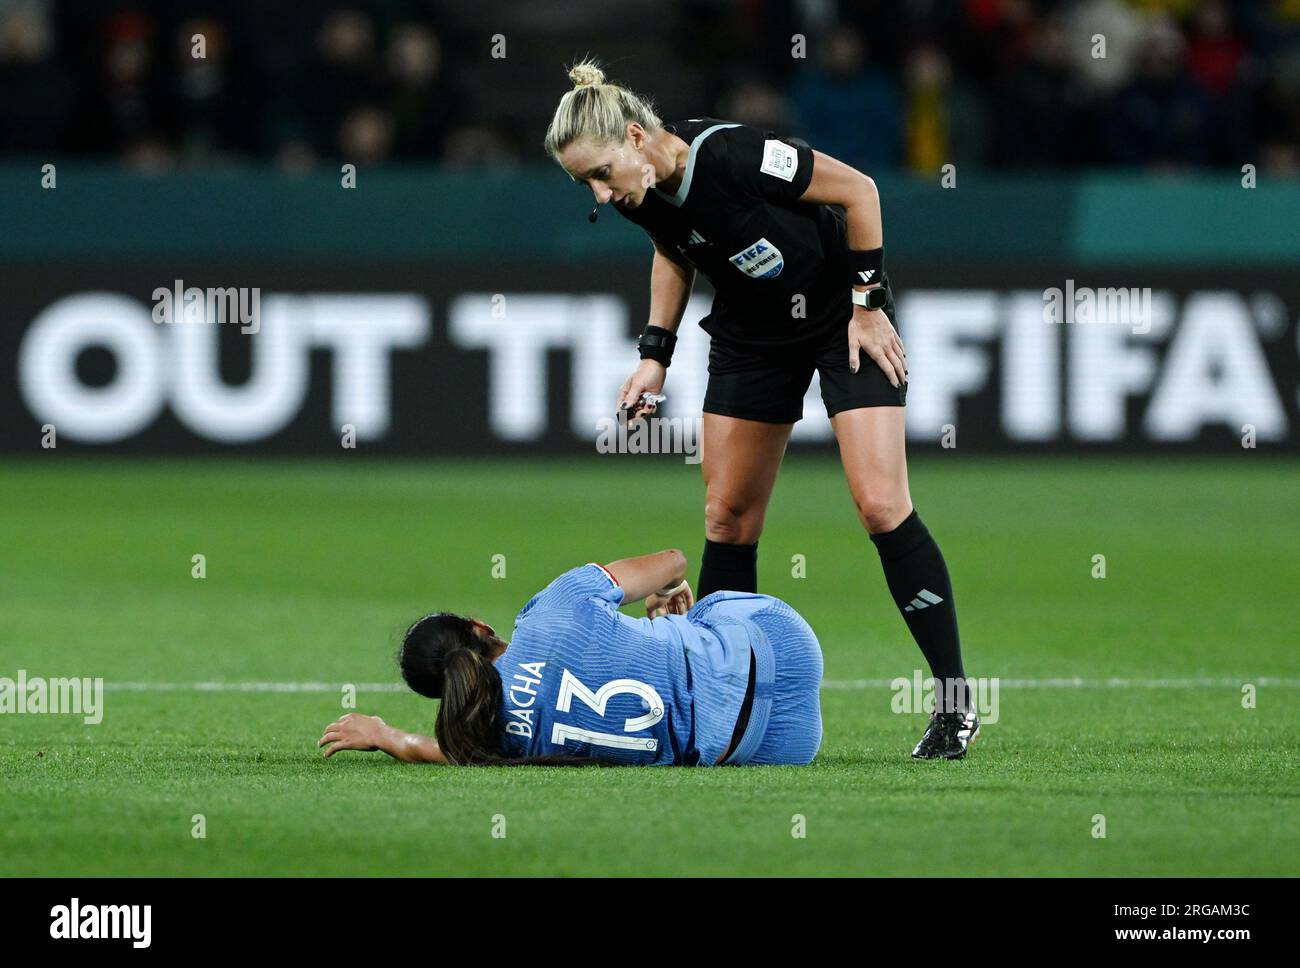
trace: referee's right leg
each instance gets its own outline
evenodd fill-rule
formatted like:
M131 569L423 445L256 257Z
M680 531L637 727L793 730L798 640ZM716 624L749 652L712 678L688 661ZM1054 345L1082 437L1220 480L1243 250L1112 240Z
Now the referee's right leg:
M807 354L790 347L753 347L715 338L710 346L708 383L703 407L702 446L702 469L706 486L706 540L696 592L699 598L718 590L757 592L757 545L779 468L795 422L802 417L803 399L810 384L816 362Z
M757 547L766 511L793 424L770 423L704 412L702 430L703 455L701 463L706 490L706 540L696 591L697 599L719 590L757 592Z

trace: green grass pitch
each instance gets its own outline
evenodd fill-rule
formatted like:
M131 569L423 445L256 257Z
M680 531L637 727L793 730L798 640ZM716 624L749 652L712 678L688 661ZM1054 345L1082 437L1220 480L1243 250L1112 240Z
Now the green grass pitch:
M478 613L507 635L516 609L555 574L573 565L677 545L696 563L703 536L699 470L668 458L414 462L88 461L53 454L0 466L0 676L103 676L109 687L102 725L63 715L0 715L0 873L11 875L485 874L1234 875L1300 873L1298 802L1300 465L1246 451L1216 461L930 457L912 462L913 499L944 549L954 581L969 675L1001 677L1000 715L964 763L913 763L908 756L924 717L892 713L890 689L851 682L909 676L921 665L833 461L809 456L786 461L761 545L760 588L791 601L818 631L826 657L823 750L810 768L542 770L408 767L377 753L321 758L314 741L340 710L342 683L396 683L395 638L409 620L434 607ZM433 704L402 691L361 692L357 708L411 730L432 731ZM122 689L122 683L330 683L330 691L284 693ZM1243 708L1241 682L1259 682L1256 708ZM1190 680L1166 686L1107 684L1110 679ZM1047 688L1041 679L1082 677L1080 688ZM192 555L206 556L206 579L191 578ZM792 556L805 555L806 577L792 577ZM1106 557L1106 578L1091 577L1096 554ZM192 837L193 815L205 817L206 838ZM493 555L504 555L506 577L493 578ZM1094 837L1096 814L1105 815L1106 838Z

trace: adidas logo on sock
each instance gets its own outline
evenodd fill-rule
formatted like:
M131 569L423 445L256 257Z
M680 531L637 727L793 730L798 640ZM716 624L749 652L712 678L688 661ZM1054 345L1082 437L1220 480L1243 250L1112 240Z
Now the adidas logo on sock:
M906 612L918 611L943 602L945 600L924 588L911 601L903 610Z

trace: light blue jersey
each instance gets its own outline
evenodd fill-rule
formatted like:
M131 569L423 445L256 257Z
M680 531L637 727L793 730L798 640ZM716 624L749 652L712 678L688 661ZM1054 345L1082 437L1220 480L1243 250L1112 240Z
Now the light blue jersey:
M726 762L808 762L817 749L821 731L817 692L821 674L821 655L811 630L786 604L768 596L721 592L704 598L686 615L636 619L618 611L624 592L605 568L593 563L564 573L531 599L517 617L510 645L495 664L503 684L500 751L506 756L579 755L626 765L714 765L730 743L748 686L752 651L757 665L754 706L743 741ZM780 751L765 743L774 696L780 691L774 655L787 650L802 660L789 666L805 687L810 680L816 727L808 716L809 690L803 687L790 705L802 709L798 742L782 738Z

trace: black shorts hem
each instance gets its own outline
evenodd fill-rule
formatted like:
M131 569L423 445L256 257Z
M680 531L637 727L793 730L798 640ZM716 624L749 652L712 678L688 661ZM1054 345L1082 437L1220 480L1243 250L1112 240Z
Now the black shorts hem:
M898 400L845 401L842 405L833 406L826 404L826 410L828 418L832 418L840 413L846 412L851 410L884 407L894 407L902 409L906 408L905 397ZM900 395L905 395L906 389L906 383L900 391Z
M801 406L797 415L779 415L769 411L765 412L759 407L734 406L714 403L706 399L702 407L703 412L721 416L774 424L792 424L798 422L803 416L801 397L800 402Z

